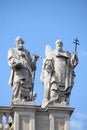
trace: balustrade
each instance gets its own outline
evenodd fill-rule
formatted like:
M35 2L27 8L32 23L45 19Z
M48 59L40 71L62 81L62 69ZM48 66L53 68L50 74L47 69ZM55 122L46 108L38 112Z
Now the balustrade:
M11 108L12 107L2 107L1 105L0 110L0 130L14 130L14 114Z

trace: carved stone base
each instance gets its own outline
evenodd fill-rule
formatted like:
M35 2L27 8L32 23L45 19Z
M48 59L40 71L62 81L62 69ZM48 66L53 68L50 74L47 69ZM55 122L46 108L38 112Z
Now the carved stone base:
M14 130L70 130L70 117L74 109L74 108L69 107L69 106L60 104L56 106L48 106L48 108L44 109L41 108L41 106L34 105L30 105L14 104L12 107L12 108L14 112Z
M22 105L26 105L24 106L29 105L34 105L36 104L32 101L14 101L16 102L12 103L12 106Z

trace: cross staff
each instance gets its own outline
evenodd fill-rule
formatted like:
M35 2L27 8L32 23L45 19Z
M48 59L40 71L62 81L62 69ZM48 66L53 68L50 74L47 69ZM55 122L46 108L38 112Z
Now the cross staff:
M35 64L36 66L36 61L41 58L41 56L34 54L33 53ZM32 99L30 100L33 100L33 95L34 85L34 81L33 82L32 85L32 98L31 96ZM35 76L36 68L33 72L33 80L36 80L35 79Z
M75 44L75 53L77 50L77 45L81 45L79 43L79 41L78 38L74 39L73 43Z

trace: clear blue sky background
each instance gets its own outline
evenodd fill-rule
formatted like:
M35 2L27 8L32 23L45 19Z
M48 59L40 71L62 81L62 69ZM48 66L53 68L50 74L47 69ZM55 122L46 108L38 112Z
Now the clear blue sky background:
M80 42L80 46L78 46L78 50L79 64L76 68L75 71L76 73L75 84L72 91L70 99L70 106L75 107L75 110L71 117L71 130L87 130L87 100L86 102L87 96L87 43L87 1L85 0L0 0L0 106L10 106L11 104L12 89L8 84L8 82L10 74L10 69L8 65L7 57L8 49L15 47L14 41L16 36L21 36L25 41L25 47L29 50L31 54L36 53L44 57L45 45L49 44L53 50L55 48L55 44L54 44L57 39L59 39L63 40L64 44L63 50L70 50L70 52L73 52L74 48L74 46L73 42L74 38L78 37ZM35 102L37 104L41 104L42 99L43 95L43 87L41 83L39 78L40 76L42 63L42 59L40 59L37 64L37 68L35 82L35 90L37 94L37 98Z

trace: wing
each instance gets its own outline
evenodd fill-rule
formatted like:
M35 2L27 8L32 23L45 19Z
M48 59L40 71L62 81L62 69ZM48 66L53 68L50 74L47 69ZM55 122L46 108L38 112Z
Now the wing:
M45 50L45 56L50 58L52 50L50 46L48 45L46 45Z

